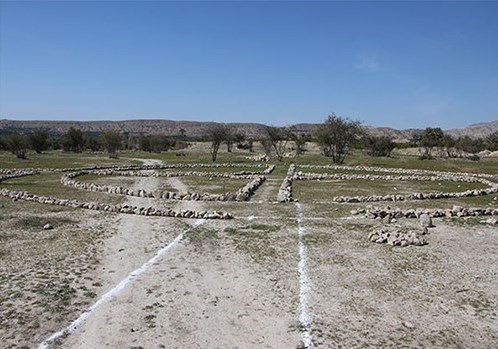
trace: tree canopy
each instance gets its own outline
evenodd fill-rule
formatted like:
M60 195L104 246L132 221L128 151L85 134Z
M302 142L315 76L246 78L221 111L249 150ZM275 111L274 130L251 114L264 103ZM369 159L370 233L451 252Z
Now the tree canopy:
M335 114L331 114L324 123L319 125L314 135L317 142L320 145L323 155L332 158L334 164L341 164L344 162L345 158L355 141L362 137L363 133L360 122L336 116Z

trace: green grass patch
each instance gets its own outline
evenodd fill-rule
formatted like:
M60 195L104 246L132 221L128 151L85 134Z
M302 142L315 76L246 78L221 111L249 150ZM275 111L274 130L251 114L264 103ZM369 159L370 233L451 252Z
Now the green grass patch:
M251 180L245 179L233 179L219 178L213 177L212 179L203 177L181 177L181 181L187 186L191 192L204 193L217 194L221 194L229 192L234 192L238 190L247 184Z
M77 181L93 183L99 185L115 186L128 187L132 186L135 182L135 178L140 178L138 177L130 177L120 176L102 175L89 174L85 175L82 175L75 178Z
M15 219L12 225L14 228L24 230L37 231L41 230L46 223L50 223L52 226L57 227L70 224L75 224L78 222L70 218L52 217L43 216L37 215L32 215L24 217Z
M380 195L388 195L392 194L403 195L419 192L425 193L442 192L462 192L467 190L488 188L480 183L455 182L445 181L396 181L376 180L354 179L352 180L331 180L309 181L305 180L293 182L293 193L294 197L306 202L321 201L329 201L336 196L357 196Z
M187 234L184 239L197 250L216 245L219 239L219 235L217 230L211 229L199 229L199 228Z
M270 233L270 232L274 232L280 230L280 226L275 225L257 224L253 224L242 229L250 229L260 231L264 231Z
M41 173L41 174L7 180L1 183L0 187L5 188L10 190L27 191L35 195L55 197L61 199L66 199L71 200L75 199L81 201L96 201L117 204L124 201L124 197L116 195L109 195L105 193L94 192L65 186L60 183L61 173Z
M264 171L267 167L242 167L236 166L238 167L197 167L179 168L165 169L160 171L169 172L201 172L205 173L209 172L220 173L233 173L245 171L248 172L260 172Z
M236 228L225 228L224 232L225 232L235 245L236 249L241 252L250 256L251 259L259 263L271 262L278 258L279 258L279 251L272 245L272 234L280 230L280 226L272 225L255 224Z
M32 153L28 153L28 159L24 160L18 159L12 154L8 152L0 152L0 168L10 169L13 168L44 168L51 169L75 167L100 166L118 165L131 164L138 165L142 163L141 161L120 158L116 159L112 159L101 153L74 153L59 151L48 151L41 154Z

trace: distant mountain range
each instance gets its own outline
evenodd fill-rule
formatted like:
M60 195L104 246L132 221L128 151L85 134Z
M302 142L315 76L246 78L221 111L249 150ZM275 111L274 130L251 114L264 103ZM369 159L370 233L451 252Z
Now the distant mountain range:
M161 120L136 120L114 121L48 121L37 120L31 121L9 120L5 119L0 121L0 134L4 134L16 131L23 133L42 128L48 128L52 133L59 134L63 134L71 127L77 128L85 132L99 133L105 130L117 130L134 134L164 134L168 136L172 136L179 135L183 133L190 138L199 138L204 136L206 130L213 122L185 121ZM462 136L466 135L473 138L484 137L498 131L498 120L490 122L473 124L464 128L447 130L445 132L453 136ZM417 129L411 129L399 130L387 127L380 127L364 126L368 133L378 136L387 136L397 141L408 141L414 133L418 131ZM248 137L258 137L262 135L264 130L264 125L256 123L229 123L233 128L243 133ZM304 133L312 133L318 124L309 124L303 123L294 125L296 131Z

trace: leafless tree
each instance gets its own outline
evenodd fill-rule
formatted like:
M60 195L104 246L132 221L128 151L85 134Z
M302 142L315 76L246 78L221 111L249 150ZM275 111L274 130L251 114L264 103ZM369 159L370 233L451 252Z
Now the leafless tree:
M270 146L274 150L277 157L279 161L282 161L284 154L286 150L287 144L290 139L291 133L291 129L285 127L265 126L265 135L264 140L262 144L265 149L265 153L267 151L266 147ZM263 144L264 141L266 144Z

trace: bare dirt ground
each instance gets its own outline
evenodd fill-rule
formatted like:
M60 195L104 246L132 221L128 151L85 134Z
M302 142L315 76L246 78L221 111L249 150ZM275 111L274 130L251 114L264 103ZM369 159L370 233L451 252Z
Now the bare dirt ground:
M274 202L282 177L271 176L247 203L172 201L126 197L130 204L168 206L174 209L215 209L233 212L236 218L228 221L183 219L112 214L55 208L32 203L2 201L0 265L0 338L5 348L36 348L53 333L63 330L101 297L112 292L111 297L92 311L74 332L59 338L49 347L58 348L341 348L497 348L498 339L498 228L448 219L435 219L426 246L402 248L368 242L367 234L382 223L346 213L355 205L323 204L309 202L278 204ZM154 190L167 180L167 185L181 191L190 190L180 178L150 178L135 178L133 188ZM142 270L136 277L128 278L166 246L170 246L155 263ZM417 220L401 219L391 228L419 229ZM39 230L41 220L54 222L54 231ZM118 291L111 291L124 280L129 280ZM309 328L302 325L303 316L309 320Z
M255 348L279 348L294 347L299 340L299 334L296 330L295 303L284 301L298 292L293 281L293 268L297 260L292 261L288 277L291 282L281 281L282 287L277 286L281 277L268 271L245 254L238 252L233 240L224 230L232 225L214 221L203 223L187 233L182 241L155 264L128 285L107 303L96 309L84 324L73 334L57 342L61 348L96 348L100 347L119 348L133 347L138 348ZM122 216L114 227L117 233L105 241L101 270L108 275L103 289L109 289L151 258L151 254L170 242L196 220L177 220L136 216ZM159 178L140 178L135 184L138 189L155 190ZM189 191L179 178L167 178L168 184L179 191ZM176 208L202 209L203 203L199 202L178 202ZM129 204L136 204L143 199L130 197ZM296 259L291 253L287 258Z

